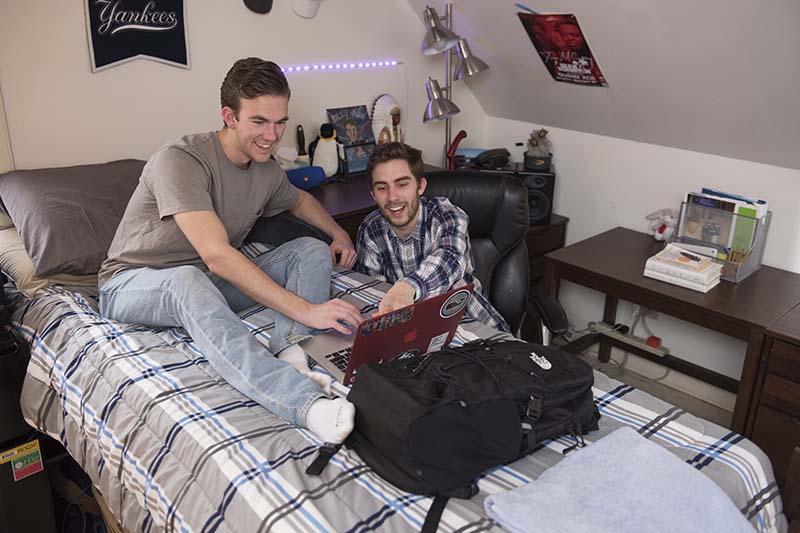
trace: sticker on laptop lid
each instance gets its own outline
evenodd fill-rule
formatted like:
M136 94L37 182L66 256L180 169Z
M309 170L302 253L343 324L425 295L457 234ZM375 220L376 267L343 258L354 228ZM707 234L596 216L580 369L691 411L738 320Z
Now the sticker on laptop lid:
M447 299L442 305L440 309L440 316L445 319L453 316L460 312L466 305L471 295L470 291L466 289L462 289L457 291L449 297Z
M394 358L399 360L406 359L414 357L419 354L419 350L417 349L409 349L397 355L397 356Z
M445 332L432 338L428 347L427 352L434 352L440 350L445 344L449 335L449 332Z
M382 331L395 326L409 321L413 316L415 307L411 306L384 314L369 320L362 325L361 330L361 336L365 337L373 333Z

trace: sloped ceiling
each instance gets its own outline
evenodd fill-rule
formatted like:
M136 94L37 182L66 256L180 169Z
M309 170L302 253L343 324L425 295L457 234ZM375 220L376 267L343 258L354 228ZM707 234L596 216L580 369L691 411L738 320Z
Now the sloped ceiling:
M540 13L574 13L610 87L585 87L553 82L516 15L520 11L511 0L454 0L453 29L469 41L473 53L490 64L491 69L466 82L489 116L517 120L800 169L800 0L705 0L701 2L650 0L596 0L523 2ZM444 16L445 3L407 0L420 16L427 3ZM422 23L416 39L422 40Z

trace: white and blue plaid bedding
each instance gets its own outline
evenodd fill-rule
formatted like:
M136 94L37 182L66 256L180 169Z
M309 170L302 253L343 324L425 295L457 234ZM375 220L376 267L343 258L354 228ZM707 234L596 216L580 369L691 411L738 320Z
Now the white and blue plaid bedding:
M224 383L181 329L155 329L118 323L99 316L94 296L55 286L17 308L14 318L18 328L32 343L32 354L22 396L23 413L31 424L59 440L87 472L124 528L130 531L328 531L332 532L419 531L432 499L403 492L376 476L353 451L340 450L319 479L304 474L320 443L308 431L288 424ZM787 526L776 484L766 456L754 444L735 433L695 417L645 393L596 372L594 394L601 413L600 430L586 435L587 444L626 424L665 447L719 483L758 531L785 531ZM563 456L560 451L574 443L567 437L549 442L544 448L512 464L485 473L479 483L481 492L470 500L450 500L442 518L440 531L474 532L501 529L482 512L485 496L516 487L534 479ZM348 299L366 311L381 299L381 285L349 270L333 276L332 294ZM257 337L267 339L272 326L272 312L258 307L241 315ZM464 323L461 340L482 332L477 324Z

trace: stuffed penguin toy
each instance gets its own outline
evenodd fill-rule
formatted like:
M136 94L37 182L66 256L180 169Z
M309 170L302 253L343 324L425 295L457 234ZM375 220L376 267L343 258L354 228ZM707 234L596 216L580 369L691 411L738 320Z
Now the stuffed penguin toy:
M343 145L337 141L335 129L331 123L325 123L320 126L320 132L317 138L313 141L309 147L312 165L322 167L325 176L329 178L338 173L340 159L343 159Z

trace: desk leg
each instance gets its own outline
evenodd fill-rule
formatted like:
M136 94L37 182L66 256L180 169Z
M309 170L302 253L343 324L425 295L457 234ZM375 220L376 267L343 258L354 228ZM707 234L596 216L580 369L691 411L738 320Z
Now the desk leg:
M738 389L734 411L731 424L731 429L745 436L749 436L752 431L752 422L754 418L750 412L757 378L765 337L765 330L758 328L751 328L749 336L744 363ZM750 419L748 424L748 414Z
M618 303L618 298L608 295L606 295L603 319L605 323L613 327L616 323ZM601 362L608 362L610 358L612 344L605 340L601 340L599 348L598 357Z

